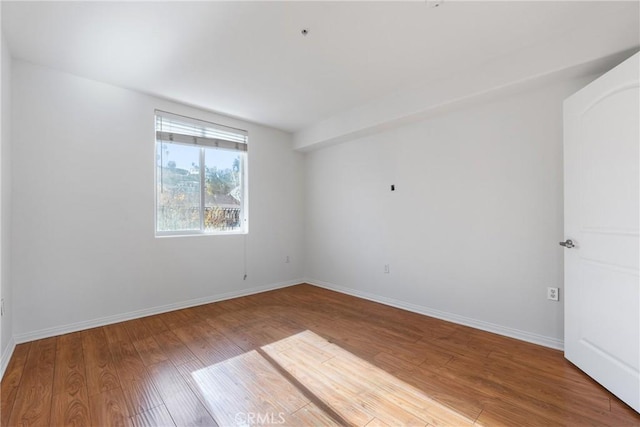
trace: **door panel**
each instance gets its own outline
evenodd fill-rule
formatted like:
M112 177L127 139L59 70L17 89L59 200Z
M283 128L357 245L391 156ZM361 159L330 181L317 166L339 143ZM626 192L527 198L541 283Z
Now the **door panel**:
M638 161L639 151L637 130L638 120L634 113L638 104L637 85L618 90L607 94L581 115L580 169L583 173L580 211L582 215L582 227L587 228L627 230L638 233L638 193L640 186L638 179ZM636 129L635 133L629 130Z
M580 248L581 252L581 260L604 263L612 267L616 267L627 268L637 270L638 268L639 251L637 235L630 232L627 234L620 234L613 232L595 232L583 229Z

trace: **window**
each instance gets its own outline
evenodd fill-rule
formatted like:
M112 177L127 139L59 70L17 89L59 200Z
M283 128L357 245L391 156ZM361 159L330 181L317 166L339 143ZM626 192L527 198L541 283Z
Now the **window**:
M236 129L156 110L156 235L228 234L247 233L247 185L246 180L248 136L246 131Z

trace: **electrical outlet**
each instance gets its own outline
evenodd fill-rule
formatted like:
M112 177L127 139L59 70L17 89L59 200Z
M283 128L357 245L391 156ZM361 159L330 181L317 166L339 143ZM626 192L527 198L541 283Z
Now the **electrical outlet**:
M389 274L390 272L390 268L389 264L385 264L384 267L384 272L385 274Z
M287 255L285 259L285 263L290 263L290 256Z
M547 299L549 300L558 301L559 299L559 288L552 287L548 287L547 290Z
M3 298L1 299L0 300L0 316L3 316L5 311L4 306L4 298Z

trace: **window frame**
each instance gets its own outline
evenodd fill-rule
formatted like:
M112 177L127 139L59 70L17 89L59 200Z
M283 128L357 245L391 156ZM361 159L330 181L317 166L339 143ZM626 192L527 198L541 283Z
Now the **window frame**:
M154 113L154 134L155 138L154 147L154 228L156 238L173 237L236 235L247 235L249 230L248 193L248 132L243 130L195 118L185 116L156 109ZM199 230L172 230L164 231L158 229L158 178L158 145L166 143L198 148L200 197L199 218ZM217 151L236 151L240 153L240 168L239 175L241 191L240 210L240 226L233 230L207 230L205 226L206 198L206 162L205 157L206 150ZM183 140L177 141L162 139L158 137L157 122L159 116L171 118L176 121L199 122L205 125L211 125L211 128L222 128L244 134L246 150L235 150L231 148L215 146L196 142L190 143ZM188 136L195 141L202 140L202 138L195 136ZM233 141L219 140L224 146L227 142L233 145Z

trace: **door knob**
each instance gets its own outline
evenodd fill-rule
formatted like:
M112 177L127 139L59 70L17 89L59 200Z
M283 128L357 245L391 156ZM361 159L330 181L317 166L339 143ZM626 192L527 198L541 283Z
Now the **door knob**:
M559 242L559 246L560 245L568 249L575 247L575 246L572 240L571 239L567 239L567 240L563 242Z

